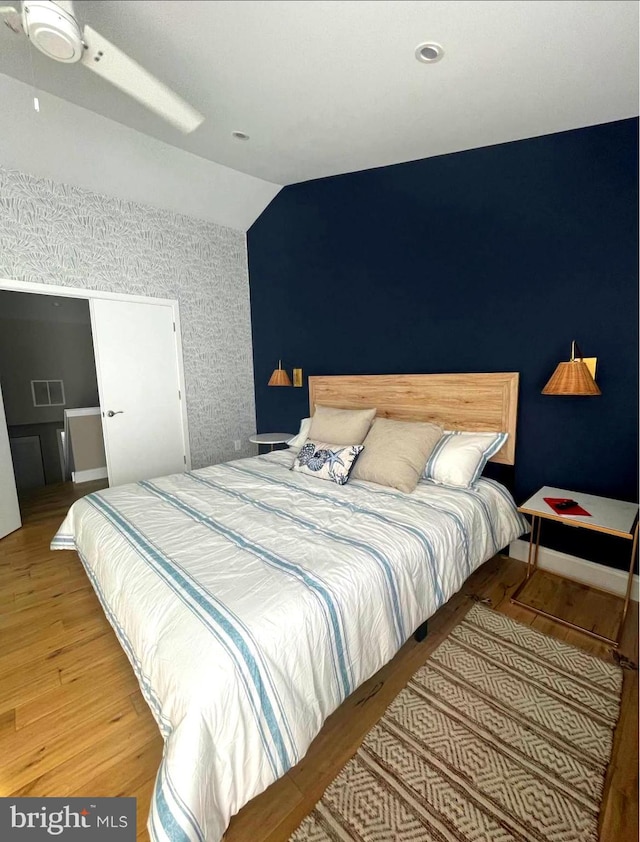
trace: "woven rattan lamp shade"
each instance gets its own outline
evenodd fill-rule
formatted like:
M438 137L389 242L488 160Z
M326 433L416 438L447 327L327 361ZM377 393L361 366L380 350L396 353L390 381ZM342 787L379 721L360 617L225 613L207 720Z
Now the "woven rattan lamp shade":
M281 362L279 360L279 365L277 369L274 370L268 382L268 386L292 386L292 383L286 370L282 369Z
M580 359L575 359L568 362L560 362L541 393L547 395L601 395L601 391L594 380L586 364Z

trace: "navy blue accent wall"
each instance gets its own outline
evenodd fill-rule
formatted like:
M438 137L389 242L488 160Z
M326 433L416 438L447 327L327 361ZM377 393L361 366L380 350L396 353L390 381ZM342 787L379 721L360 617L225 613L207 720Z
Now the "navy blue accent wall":
M512 488L519 503L545 483L628 500L638 500L638 121L633 119L285 187L249 230L248 244L258 431L297 430L300 418L308 414L307 374L520 371L519 434ZM586 356L597 356L601 397L550 397L539 393L559 361L569 359L571 340L576 338ZM593 533L550 527L542 543L619 566L624 563L626 547L620 539L602 543ZM285 368L303 367L305 389L269 388L266 383L280 356Z

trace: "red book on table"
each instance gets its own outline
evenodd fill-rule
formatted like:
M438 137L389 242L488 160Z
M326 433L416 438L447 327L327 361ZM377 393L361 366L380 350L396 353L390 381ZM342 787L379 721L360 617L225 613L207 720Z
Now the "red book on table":
M543 497L544 501L551 507L556 514L563 516L591 516L591 514L579 505L577 504L570 507L562 507L558 508L558 503L564 503L572 498L559 498Z

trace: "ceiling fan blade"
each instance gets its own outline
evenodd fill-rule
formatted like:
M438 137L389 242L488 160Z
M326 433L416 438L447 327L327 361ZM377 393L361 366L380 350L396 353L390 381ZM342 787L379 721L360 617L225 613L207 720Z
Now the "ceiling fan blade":
M147 107L172 124L184 133L189 133L196 129L204 120L204 116L169 88L123 52L89 26L85 26L83 34L84 41L87 47L81 60L83 65Z
M0 13L7 27L17 34L23 34L22 16L19 10L15 7L6 5L7 6L0 6Z

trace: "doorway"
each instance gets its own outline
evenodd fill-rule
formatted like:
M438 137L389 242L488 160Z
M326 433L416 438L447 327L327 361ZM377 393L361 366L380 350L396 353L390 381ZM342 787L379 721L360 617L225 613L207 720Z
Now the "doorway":
M191 470L180 327L177 301L0 279L0 290L21 294L32 293L39 307L54 306L49 297L62 299L60 305L76 298L78 313L84 308L82 318L92 344L82 355L86 364L93 357L95 378L91 394L85 393L80 403L94 403L93 407L67 410L68 416L76 412L79 425L88 423L91 415L99 423L109 485L118 485L148 478ZM8 430L4 417L4 404L0 404L0 536L19 528L20 520ZM57 413L68 400L64 379L49 371L41 377L30 379L31 401L35 407ZM96 480L95 471L84 471L84 479ZM37 453L31 453L31 462L37 465ZM23 441L24 448L33 447L32 443ZM86 322L87 306L90 318L88 329ZM60 424L54 415L48 422Z
M46 486L56 485L72 479L73 463L68 457L69 431L65 429L65 411L77 408L93 408L92 430L80 430L79 444L86 450L79 456L101 470L106 480L106 465L99 412L98 391L89 302L85 299L0 289L0 377L9 442L17 491L21 502ZM96 453L86 454L88 439Z

